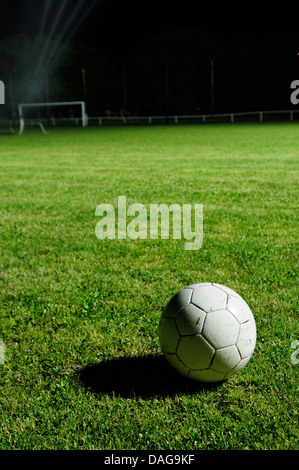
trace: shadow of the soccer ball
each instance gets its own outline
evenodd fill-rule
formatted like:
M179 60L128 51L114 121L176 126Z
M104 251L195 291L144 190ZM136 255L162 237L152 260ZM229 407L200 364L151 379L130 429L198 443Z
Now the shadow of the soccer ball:
M125 357L112 359L88 366L79 371L79 376L81 381L84 386L99 394L107 394L116 396L131 397L135 396L142 397L170 396L179 393L193 394L202 392L202 391L219 387L224 382L214 383L201 383L187 378L177 372L171 367L162 355L148 355L139 357Z

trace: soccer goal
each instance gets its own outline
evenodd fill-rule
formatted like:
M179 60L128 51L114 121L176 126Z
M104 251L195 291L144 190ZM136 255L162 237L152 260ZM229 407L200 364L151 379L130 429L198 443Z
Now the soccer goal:
M53 126L58 122L78 123L81 122L83 127L88 126L88 117L86 113L85 102L83 101L70 101L66 102L55 102L33 103L21 103L18 107L20 127L19 132L20 136L23 132L26 125L38 125L43 133L48 133L45 129L45 123L50 122ZM26 108L26 118L25 115L24 108Z

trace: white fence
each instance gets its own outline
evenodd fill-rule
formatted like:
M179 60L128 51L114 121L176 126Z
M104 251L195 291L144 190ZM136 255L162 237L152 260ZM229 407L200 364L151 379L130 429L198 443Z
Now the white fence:
M166 124L195 124L216 123L261 122L299 121L299 109L293 109L291 110L257 111L250 112L215 114L158 116L105 116L87 117L85 114L86 124L88 121L89 126L120 125L143 125ZM47 130L56 127L70 126L73 127L82 126L82 116L67 118L57 118L52 116L51 118L38 118L38 123L43 125ZM12 120L2 119L0 122L0 128L9 130L13 133L19 132L19 120ZM27 128L37 124L37 119L25 118Z
M243 113L208 114L198 115L183 115L161 116L112 116L89 117L89 123L97 123L98 125L111 124L143 124L167 123L172 124L195 123L232 122L230 123L241 122L247 122L258 121L256 122L288 120L287 121L299 120L299 109L297 110L262 111L258 111Z

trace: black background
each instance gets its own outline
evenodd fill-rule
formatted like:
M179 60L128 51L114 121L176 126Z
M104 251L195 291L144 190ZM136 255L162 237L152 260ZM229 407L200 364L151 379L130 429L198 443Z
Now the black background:
M81 0L13 0L1 7L0 28L0 41L23 34L33 43L38 34L48 36L61 34L61 43L68 44L59 60L49 70L49 88L48 97L50 101L86 99L89 115L104 115L108 108L118 113L121 108L126 108L130 113L139 115L158 114L191 114L291 109L290 94L290 83L299 77L299 50L297 16L296 7L247 2L220 4L216 2L188 1L173 2L163 1L151 1ZM11 80L14 91L14 101L26 100L26 90L29 86L31 63L21 65L16 53L8 68L6 56L0 57L0 78L4 81ZM86 97L82 95L82 67L86 74ZM44 99L44 91L36 89L36 95L32 100ZM211 96L211 61L213 61L213 103ZM60 7L62 12L59 23L53 28ZM41 21L47 4L49 8L46 20ZM18 57L25 56L21 46ZM69 28L65 28L72 16Z

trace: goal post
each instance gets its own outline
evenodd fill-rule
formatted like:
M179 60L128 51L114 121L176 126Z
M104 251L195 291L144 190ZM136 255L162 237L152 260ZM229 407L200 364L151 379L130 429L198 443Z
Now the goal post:
M71 106L76 105L80 106L81 114L80 118L82 121L82 127L86 127L88 124L88 117L86 113L85 101L67 101L65 102L52 102L30 103L22 103L18 105L19 120L20 124L19 134L22 135L25 126L24 111L23 113L24 108L46 108L50 107ZM36 121L36 123L40 125L40 123Z

